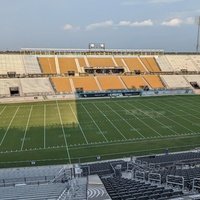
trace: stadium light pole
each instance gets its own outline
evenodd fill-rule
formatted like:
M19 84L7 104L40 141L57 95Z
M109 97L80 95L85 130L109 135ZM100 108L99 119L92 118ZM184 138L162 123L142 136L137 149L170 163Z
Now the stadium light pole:
M200 30L200 17L199 15L196 19L196 23L198 27L197 38L196 52L198 53L199 51L199 44Z

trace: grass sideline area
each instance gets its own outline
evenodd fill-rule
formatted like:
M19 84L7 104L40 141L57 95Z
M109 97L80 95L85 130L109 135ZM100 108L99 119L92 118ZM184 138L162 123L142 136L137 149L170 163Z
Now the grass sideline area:
M200 146L200 96L165 96L161 97L147 97L116 99L100 99L69 101L40 102L34 103L0 104L0 167L31 166L31 161L35 161L35 165L41 165L95 161L97 156L101 156L101 159L108 159L124 157L132 155L140 155L156 153L163 153L167 148L170 151L176 151L192 149Z

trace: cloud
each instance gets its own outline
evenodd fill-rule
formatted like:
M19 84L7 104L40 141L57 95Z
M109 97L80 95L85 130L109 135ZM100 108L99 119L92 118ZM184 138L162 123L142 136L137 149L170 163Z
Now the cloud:
M166 26L176 27L180 26L183 22L181 19L177 18L172 18L174 19L171 19L167 21L162 22L161 25Z
M120 21L118 25L118 26L129 27L140 27L149 26L153 26L154 24L152 20L150 19L142 21L139 22L137 21L134 22L128 21Z
M71 24L65 24L63 27L64 30L67 31L75 31L80 29L80 27L79 26L75 26Z
M108 28L114 26L114 22L111 20L106 20L108 21L99 22L90 24L86 26L86 30L90 31L88 30L94 30L100 28Z
M179 18L175 18L165 21L162 22L161 25L165 26L178 27L184 24L189 25L195 24L194 23L195 21L193 17L188 17L184 19Z

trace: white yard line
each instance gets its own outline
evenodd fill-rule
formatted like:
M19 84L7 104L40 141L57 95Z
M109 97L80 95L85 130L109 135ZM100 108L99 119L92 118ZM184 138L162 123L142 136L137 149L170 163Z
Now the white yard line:
M196 134L190 134L174 135L169 135L161 137L158 136L144 139L137 139L125 140L127 141L122 140L118 141L105 143L103 142L87 144L75 145L71 145L70 144L69 149L75 150L87 148L94 147L103 147L116 145L127 144L132 144L140 142L141 143L145 143L148 141L158 141L167 140L182 139L194 137L199 137L200 133ZM64 146L57 146L53 147L49 147L45 149L41 148L36 148L20 150L6 151L1 151L0 154L2 153L3 154L19 152L37 151L40 151L52 149L58 149L67 148Z
M112 122L99 108L93 103L91 104L94 105L99 112L107 119L112 126L116 129L119 134L120 132L121 137L122 136L126 141L127 139L124 135Z
M46 147L46 104L44 104L44 150Z
M95 121L94 119L85 107L81 102L81 105L89 116L92 120L95 125L102 135L106 141L107 142L108 142L107 138L105 136L98 125Z
M62 119L61 116L60 109L58 105L58 103L56 100L57 108L60 120L62 130L65 143L65 146L66 148L69 161L70 165L71 163L71 159L68 146L65 132Z
M184 113L186 113L186 115L180 115L174 114L175 116L183 118L184 120L190 122L190 123L194 123L195 122L185 117L185 116L189 116L187 115L194 117L198 119L200 119L200 117L195 116L183 110L180 110L173 106L166 104L162 102L161 104L166 106L169 107L170 107ZM171 110L170 112L172 112Z
M78 119L75 113L74 112L72 107L70 103L69 106L74 116L74 117L76 120L80 129L85 140L88 145L88 141L82 128L79 121L78 120Z
M2 113L3 113L7 106L3 106L5 107L1 110L0 115L0 117Z
M196 107L198 110L200 107L200 106L199 106L192 104L192 105L188 102L189 103L186 102L182 102L187 104L191 107L187 107L187 109L193 111L191 112L195 112L199 114L200 114L200 111L199 113L196 109L190 108L192 107ZM181 105L180 105L176 103L177 106L185 108L185 106ZM195 118L200 119L200 117L198 117L194 115L190 114L192 116ZM192 103L192 102L191 101L191 103ZM184 110L184 112L185 112L185 111ZM188 113L187 112L187 114L188 114Z
M5 133L4 134L4 135L0 143L0 147L1 146L6 136L13 121L20 107L21 106L18 106L9 124Z
M162 135L157 131L145 122L135 115L133 116L137 119L147 127L154 131L155 133L162 137ZM115 102L115 104L116 104L123 109L127 111L130 111L127 109ZM128 102L127 103L128 105Z
M134 127L126 120L124 119L126 118L124 118L118 113L113 109L112 108L112 107L107 104L103 103L109 108L111 109L109 110L113 110L111 111L118 115L121 119L133 129L142 137L145 138L145 136L139 131ZM119 107L119 106L118 105L118 107Z
M136 108L136 109L141 111L142 112L146 115L150 117L152 119L158 123L163 126L165 126L167 125L154 118L150 115L141 110L137 108L134 106L134 108ZM166 128L170 130L177 135L178 135L180 134L169 127L167 126ZM141 105L142 105L142 106L147 108L151 110L157 112L155 110L150 108L139 102L136 102ZM162 114L161 113L159 114L166 118L172 121L173 123L174 121L166 117ZM128 103L130 105L133 107L132 104Z
M27 122L25 130L24 135L21 146L21 150L22 150L24 145L25 139L27 132L30 119L33 108L33 105L32 105L30 110Z
M190 129L181 124L180 123L173 120L169 118L161 113L162 116L176 124L187 130L191 132L195 132ZM159 106L158 106L155 104L151 102L148 103L151 104L157 107L161 107ZM173 112L169 110L166 110L169 112L173 114ZM154 109L150 108L151 110L156 111ZM147 106L144 105L146 108ZM144 104L140 104L142 105Z

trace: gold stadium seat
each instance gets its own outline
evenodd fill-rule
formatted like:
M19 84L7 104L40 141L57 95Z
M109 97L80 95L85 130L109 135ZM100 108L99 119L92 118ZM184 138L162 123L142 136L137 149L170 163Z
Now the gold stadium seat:
M86 63L84 58L82 57L78 58L77 59L79 63L80 67L88 67Z
M55 59L54 57L39 57L38 60L41 67L43 73L46 74L57 74L56 70L56 66Z
M102 90L106 90L115 89L113 90L122 89L126 89L121 81L118 76L101 76L97 77L97 78L102 88Z
M58 58L58 61L60 69L61 74L67 73L69 71L74 71L76 74L78 71L77 66L75 60L75 58L71 57L66 57L68 58L64 57L60 58L62 57Z
M123 57L123 59L125 62L130 71L133 72L136 70L139 70L141 72L146 72L146 70L143 66L140 61L137 57Z
M140 59L145 66L148 70L148 71L153 72L160 72L160 69L157 63L153 57L141 57Z
M147 84L142 77L143 76L121 76L121 78L124 83L128 89L139 89L144 87L148 85Z
M92 77L89 76L87 77L72 77L73 82L75 89L78 88L83 88L83 91L98 91L100 90L96 82L94 77L90 76Z
M93 57L87 57L87 59L89 63L90 67L105 67L103 68L108 67L115 67L115 65L111 57L99 57L101 58Z
M151 87L152 88L154 89L159 88L164 88L164 86L159 76L153 75L145 75L143 76L146 81Z
M53 84L54 85L57 92L62 93L60 92L65 93L71 93L72 91L70 83L69 78L63 77L52 77L51 80Z
M122 60L123 59L119 57L115 57L114 59L117 64L118 67L126 67L123 62Z

